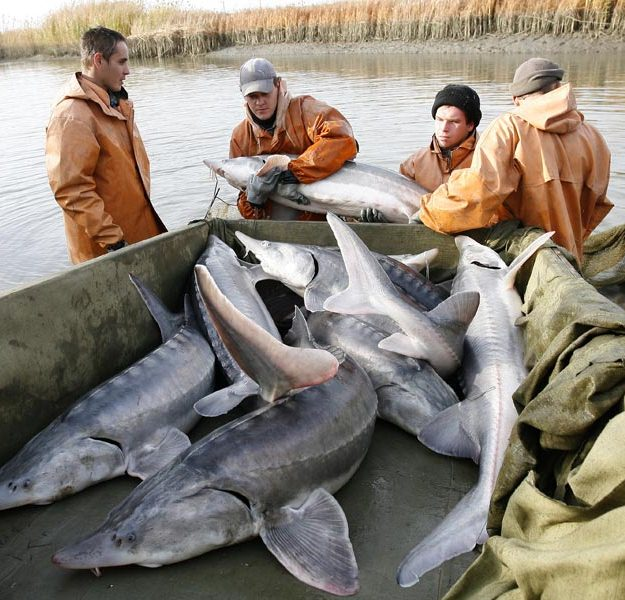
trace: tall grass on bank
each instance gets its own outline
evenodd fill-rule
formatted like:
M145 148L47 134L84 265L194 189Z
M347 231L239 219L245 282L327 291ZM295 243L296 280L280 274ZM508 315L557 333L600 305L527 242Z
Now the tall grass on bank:
M381 40L412 41L443 40L468 40L487 34L521 34L566 36L575 34L623 36L625 32L625 0L546 0L529 3L522 0L348 0L331 4L250 10L231 13L183 10L174 2L147 9L139 0L105 1L71 5L53 13L37 28L28 28L0 33L0 58L13 58L38 54L57 55L77 53L80 33L97 23L120 31L127 36L134 56L153 57L200 54L228 46L292 42L345 43Z

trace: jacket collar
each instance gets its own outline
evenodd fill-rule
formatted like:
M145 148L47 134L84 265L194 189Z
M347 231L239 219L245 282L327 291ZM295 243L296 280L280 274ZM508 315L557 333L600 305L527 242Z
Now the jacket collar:
M127 120L123 113L111 107L110 102L109 92L105 89L97 84L82 76L82 72L73 73L62 91L60 97L55 104L57 104L66 99L79 99L94 102L99 105L104 113L108 115L123 120ZM132 107L132 102L128 97L126 90L122 87L121 91L117 94Z

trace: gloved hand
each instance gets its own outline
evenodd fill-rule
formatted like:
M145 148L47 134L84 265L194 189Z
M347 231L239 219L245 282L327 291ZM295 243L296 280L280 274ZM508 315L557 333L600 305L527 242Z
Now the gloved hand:
M410 217L409 222L411 224L423 224L421 220L419 215L419 211L417 211Z
M361 222L376 223L388 223L388 221L382 212L374 208L366 208L361 210L359 221Z
M276 168L280 171L284 171L288 169L288 165L290 161L290 157L286 155L277 154L275 155L271 155L266 159L264 164L256 173L257 176L262 177L269 173L272 169Z
M110 253L125 247L129 244L123 239L113 244L107 245L106 249L108 254L109 253Z
M246 188L248 202L258 207L264 205L269 195L275 190L278 185L282 171L278 168L273 168L263 176L259 175L260 171L250 176Z

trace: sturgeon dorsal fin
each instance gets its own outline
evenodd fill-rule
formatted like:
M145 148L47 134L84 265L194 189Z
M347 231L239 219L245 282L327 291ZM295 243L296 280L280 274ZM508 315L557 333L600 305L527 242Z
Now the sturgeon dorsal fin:
M542 234L537 238L520 254L515 258L507 268L507 271L503 281L505 286L509 289L513 287L516 276L519 270L526 261L549 239L556 233L552 231Z
M145 304L160 329L162 340L164 342L171 338L180 328L184 324L185 316L180 314L176 314L170 311L149 287L144 284L139 278L129 272L129 277Z
M346 314L364 314L379 313L384 314L385 309L384 298L390 296L394 297L398 295L393 284L377 260L358 236L351 228L333 213L327 213L326 218L336 238L349 278L349 284L346 289L326 299L323 305L323 309Z
M348 525L344 514L340 506L333 496L320 487L313 492L300 507L284 506L274 514L265 517L261 526L260 535L269 550L287 570L300 580L312 586L330 593L343 596L355 594L358 589L358 568L348 533Z
M259 395L265 400L270 402L293 390L323 383L334 376L338 369L338 362L334 356L326 351L314 348L292 348L275 339L272 335L239 311L219 289L206 267L199 265L194 268L199 290L207 309L224 344L245 373L259 384Z

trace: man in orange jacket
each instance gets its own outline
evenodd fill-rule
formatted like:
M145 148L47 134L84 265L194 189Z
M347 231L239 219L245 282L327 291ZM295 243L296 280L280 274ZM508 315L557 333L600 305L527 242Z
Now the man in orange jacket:
M526 226L537 226L547 231L555 231L553 240L571 252L581 266L584 241L611 209L613 205L606 196L609 179L610 153L604 138L594 127L586 123L578 110L570 84L561 85L564 72L556 63L542 58L531 58L517 68L510 90L516 108L494 120L478 140L470 168L454 171L445 185L441 185L432 193L421 197L419 210L413 217L436 231L454 233L492 225L503 220L518 219Z
M418 150L401 163L399 170L401 174L415 181L429 193L448 180L452 171L470 166L477 139L477 128L482 117L479 95L470 86L457 84L448 84L436 94L431 111L432 117L435 121L435 130L430 145ZM378 210L371 208L361 210L360 222L386 222L386 217Z
M150 174L148 157L134 120L134 110L122 83L128 74L128 49L124 36L118 32L102 27L96 27L85 32L81 38L82 72L73 74L54 107L46 132L46 163L50 185L56 200L63 210L69 255L73 263L82 262L166 231L150 200Z
M482 116L479 95L469 85L449 84L437 93L431 111L432 117L435 121L435 131L429 146L418 150L401 163L399 170L405 176L414 180L429 192L448 180L452 170L470 167L477 138L477 130Z
M327 177L340 169L346 161L355 158L358 148L350 124L338 110L308 95L292 97L287 90L285 81L278 77L272 64L264 58L252 58L242 65L240 72L240 89L245 100L246 118L234 128L230 143L230 157L270 155L263 166L256 174L257 178L266 178L276 183L311 183ZM251 203L244 191L238 198L238 210L245 219L302 220L323 220L325 216L305 211L305 205L299 210L279 205L267 199L254 199L255 204Z

